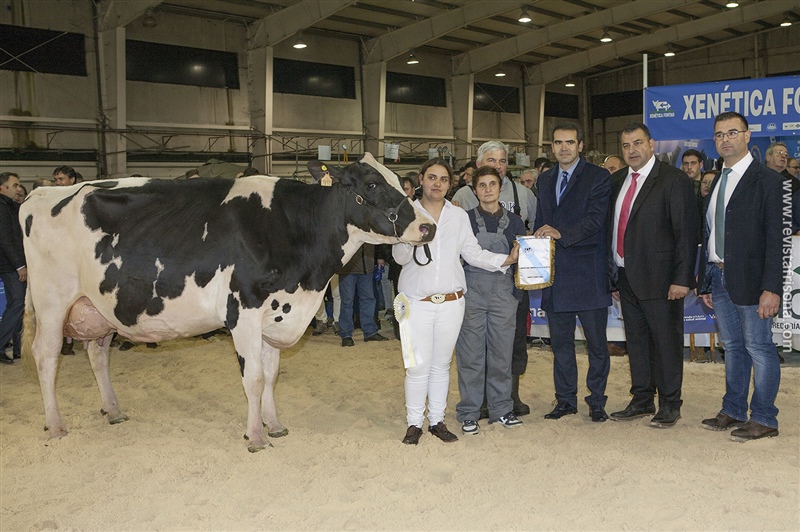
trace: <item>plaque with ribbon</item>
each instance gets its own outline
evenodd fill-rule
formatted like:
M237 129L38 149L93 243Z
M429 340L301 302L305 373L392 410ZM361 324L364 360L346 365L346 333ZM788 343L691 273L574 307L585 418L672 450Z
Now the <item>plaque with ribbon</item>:
M516 238L520 248L515 280L516 287L526 290L535 290L548 287L553 284L555 269L554 261L555 253L555 240L549 237L517 236Z

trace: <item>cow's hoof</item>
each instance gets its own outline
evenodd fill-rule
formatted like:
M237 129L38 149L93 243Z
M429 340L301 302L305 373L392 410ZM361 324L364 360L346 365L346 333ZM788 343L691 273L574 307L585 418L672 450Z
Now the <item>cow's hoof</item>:
M254 442L256 441L251 441L247 434L243 434L244 439L248 441L248 452L254 453L262 450L273 446L269 441L265 441L260 443Z
M282 437L287 436L289 432L287 428L283 428L282 430L274 432L268 432L268 436L274 438Z
M67 436L67 431L64 429L52 430L46 426L45 427L45 431L49 432L48 437L50 439L59 439L64 437Z
M106 411L102 409L100 411L102 415L108 416L108 420L109 424L118 424L129 420L128 416L123 413L118 411L113 415Z

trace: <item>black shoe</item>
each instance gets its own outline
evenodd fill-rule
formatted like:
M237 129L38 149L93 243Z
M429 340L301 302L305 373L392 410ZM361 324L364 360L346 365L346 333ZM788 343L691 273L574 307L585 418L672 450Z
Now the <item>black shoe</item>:
M9 358L2 354L0 354L0 363L9 365L13 365L14 363L13 359Z
M407 432L405 436L402 441L402 443L410 445L417 445L421 436L423 433L422 429L413 425L408 427Z
M341 346L344 347L350 347L354 346L354 342L352 338L350 337L345 337L347 338L342 338L341 342Z
M680 418L680 409L669 405L665 405L660 407L658 411L650 422L651 426L659 428L666 428L674 426Z
M68 343L65 339L62 343L62 347L60 353L65 356L74 355L73 345L72 343Z
M429 426L429 432L444 442L447 443L458 441L458 437L447 429L447 428L443 421L441 421L433 426Z
M731 427L739 428L746 423L745 421L741 421L721 412L719 412L716 417L702 420L701 425L705 429L717 431L724 431Z
M608 416L606 412L602 406L591 406L590 409L590 416L592 422L603 422L607 420Z
M479 420L485 419L489 419L489 412L488 407L484 405L480 408L479 413Z
M559 401L554 409L549 413L544 416L545 419L559 419L564 416L568 415L577 414L577 408L568 404L567 402Z
M365 342L376 341L386 341L390 340L386 337L385 337L378 333L377 333L365 338Z
M154 349L158 347L158 344L155 342L148 342L150 343L146 343L146 347L150 349Z
M21 354L14 354L13 357L14 360L19 359L21 358Z
M609 417L613 420L618 421L628 421L642 417L655 414L656 410L654 404L643 406L637 406L631 403L624 410L611 413Z
M125 341L119 346L119 351L125 351L129 350L134 347L133 343L129 341Z
M785 361L784 357L781 356L783 355L778 354L779 359L779 363L781 364L785 363Z

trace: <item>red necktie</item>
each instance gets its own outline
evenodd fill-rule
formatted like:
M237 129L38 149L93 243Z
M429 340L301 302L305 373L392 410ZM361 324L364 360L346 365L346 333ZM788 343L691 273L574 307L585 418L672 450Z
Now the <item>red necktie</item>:
M627 191L622 204L618 225L618 234L616 250L618 255L624 259L624 238L626 229L634 196L635 196L637 187L637 180L640 174L635 172L631 174L632 180Z

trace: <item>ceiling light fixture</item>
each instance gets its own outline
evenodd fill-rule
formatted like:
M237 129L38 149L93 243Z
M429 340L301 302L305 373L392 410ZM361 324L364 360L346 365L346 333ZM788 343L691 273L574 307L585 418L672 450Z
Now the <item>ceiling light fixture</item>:
M566 81L565 86L566 87L571 88L576 86L576 85L572 78L570 78Z
M413 53L410 53L407 59L407 64L410 65L414 65L419 63L419 61Z
M155 17L153 12L153 8L147 8L145 12L144 16L142 20L142 26L148 28L152 28L156 27L158 23Z
M784 18L780 25L782 27L787 27L791 26L793 22L792 21L788 15L784 17Z
M302 37L302 33L298 33L298 34L293 45L293 48L298 49L303 49L307 47L307 45L303 39Z
M528 13L526 8L524 6L520 15L518 19L519 23L528 23L532 21L532 19Z
M671 45L670 44L667 48L667 50L664 54L665 57L674 57L676 54L674 47Z
M494 77L505 77L506 75L506 73L501 69L503 68L499 68L494 75L496 76Z
M601 42L606 43L612 42L612 38L607 30L604 30L604 32L601 37L600 40Z
M735 8L739 6L739 2L731 1L726 3L726 7L731 9Z

